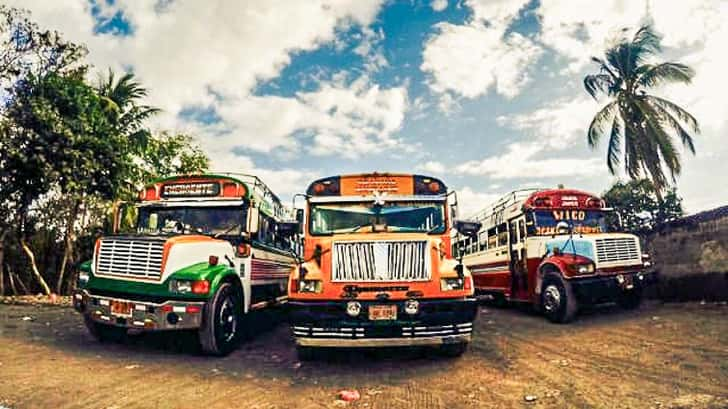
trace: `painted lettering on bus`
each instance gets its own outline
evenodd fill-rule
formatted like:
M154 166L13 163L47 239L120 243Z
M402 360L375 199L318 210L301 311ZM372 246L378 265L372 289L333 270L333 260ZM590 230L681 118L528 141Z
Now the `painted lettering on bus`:
M560 221L564 220L581 221L585 220L586 216L586 212L582 210L554 210L552 213L555 220Z

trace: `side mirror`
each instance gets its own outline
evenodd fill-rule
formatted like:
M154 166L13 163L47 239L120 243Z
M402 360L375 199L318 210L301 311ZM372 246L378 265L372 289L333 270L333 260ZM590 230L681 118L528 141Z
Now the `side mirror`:
M298 224L298 233L301 234L303 233L304 221L305 217L304 216L304 209L296 209L296 213L295 217Z
M291 237L298 233L299 229L299 223L296 221L287 221L278 223L278 233L284 237Z
M462 234L466 236L471 238L476 237L482 226L482 224L478 222L465 221L461 220L455 220L455 229Z
M572 225L565 221L561 221L557 223L556 228L556 232L559 234L570 234L572 231Z
M248 210L248 216L247 231L251 236L259 231L259 209L256 207L250 207Z

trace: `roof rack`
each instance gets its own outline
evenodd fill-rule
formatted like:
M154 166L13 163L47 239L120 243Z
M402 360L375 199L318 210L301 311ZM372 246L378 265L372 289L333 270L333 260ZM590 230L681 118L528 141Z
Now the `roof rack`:
M270 199L276 205L274 210L276 217L285 218L291 218L292 216L290 211L287 206L285 206L277 195L257 176L248 174L231 172L218 172L210 171L209 174L232 177L240 180L248 185L252 191L252 196L264 200Z
M501 210L518 201L524 201L531 195L545 189L537 188L528 188L524 189L516 190L505 195L491 205L479 211L467 219L469 220L479 222L483 222L494 213Z

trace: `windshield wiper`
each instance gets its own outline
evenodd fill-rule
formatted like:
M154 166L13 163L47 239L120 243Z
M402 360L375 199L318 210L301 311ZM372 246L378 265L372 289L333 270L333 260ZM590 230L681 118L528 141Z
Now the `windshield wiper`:
M443 225L442 223L435 226L431 229L427 231L427 234L430 234L444 227L444 223Z
M356 226L345 232L348 233L352 233L357 231L363 227L371 225L371 223L365 223Z
M228 234L229 233L236 228L242 227L239 225L233 225L224 231L213 235L214 238L218 238L219 236Z

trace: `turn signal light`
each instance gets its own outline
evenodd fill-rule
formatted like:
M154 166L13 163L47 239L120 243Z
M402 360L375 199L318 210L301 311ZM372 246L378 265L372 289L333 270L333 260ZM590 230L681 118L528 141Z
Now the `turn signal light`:
M236 249L238 258L239 257L248 257L251 253L251 246L248 244L239 244Z
M198 280L193 282L192 287L192 293L197 294L205 294L209 293L210 288L210 284L209 281L205 280Z

